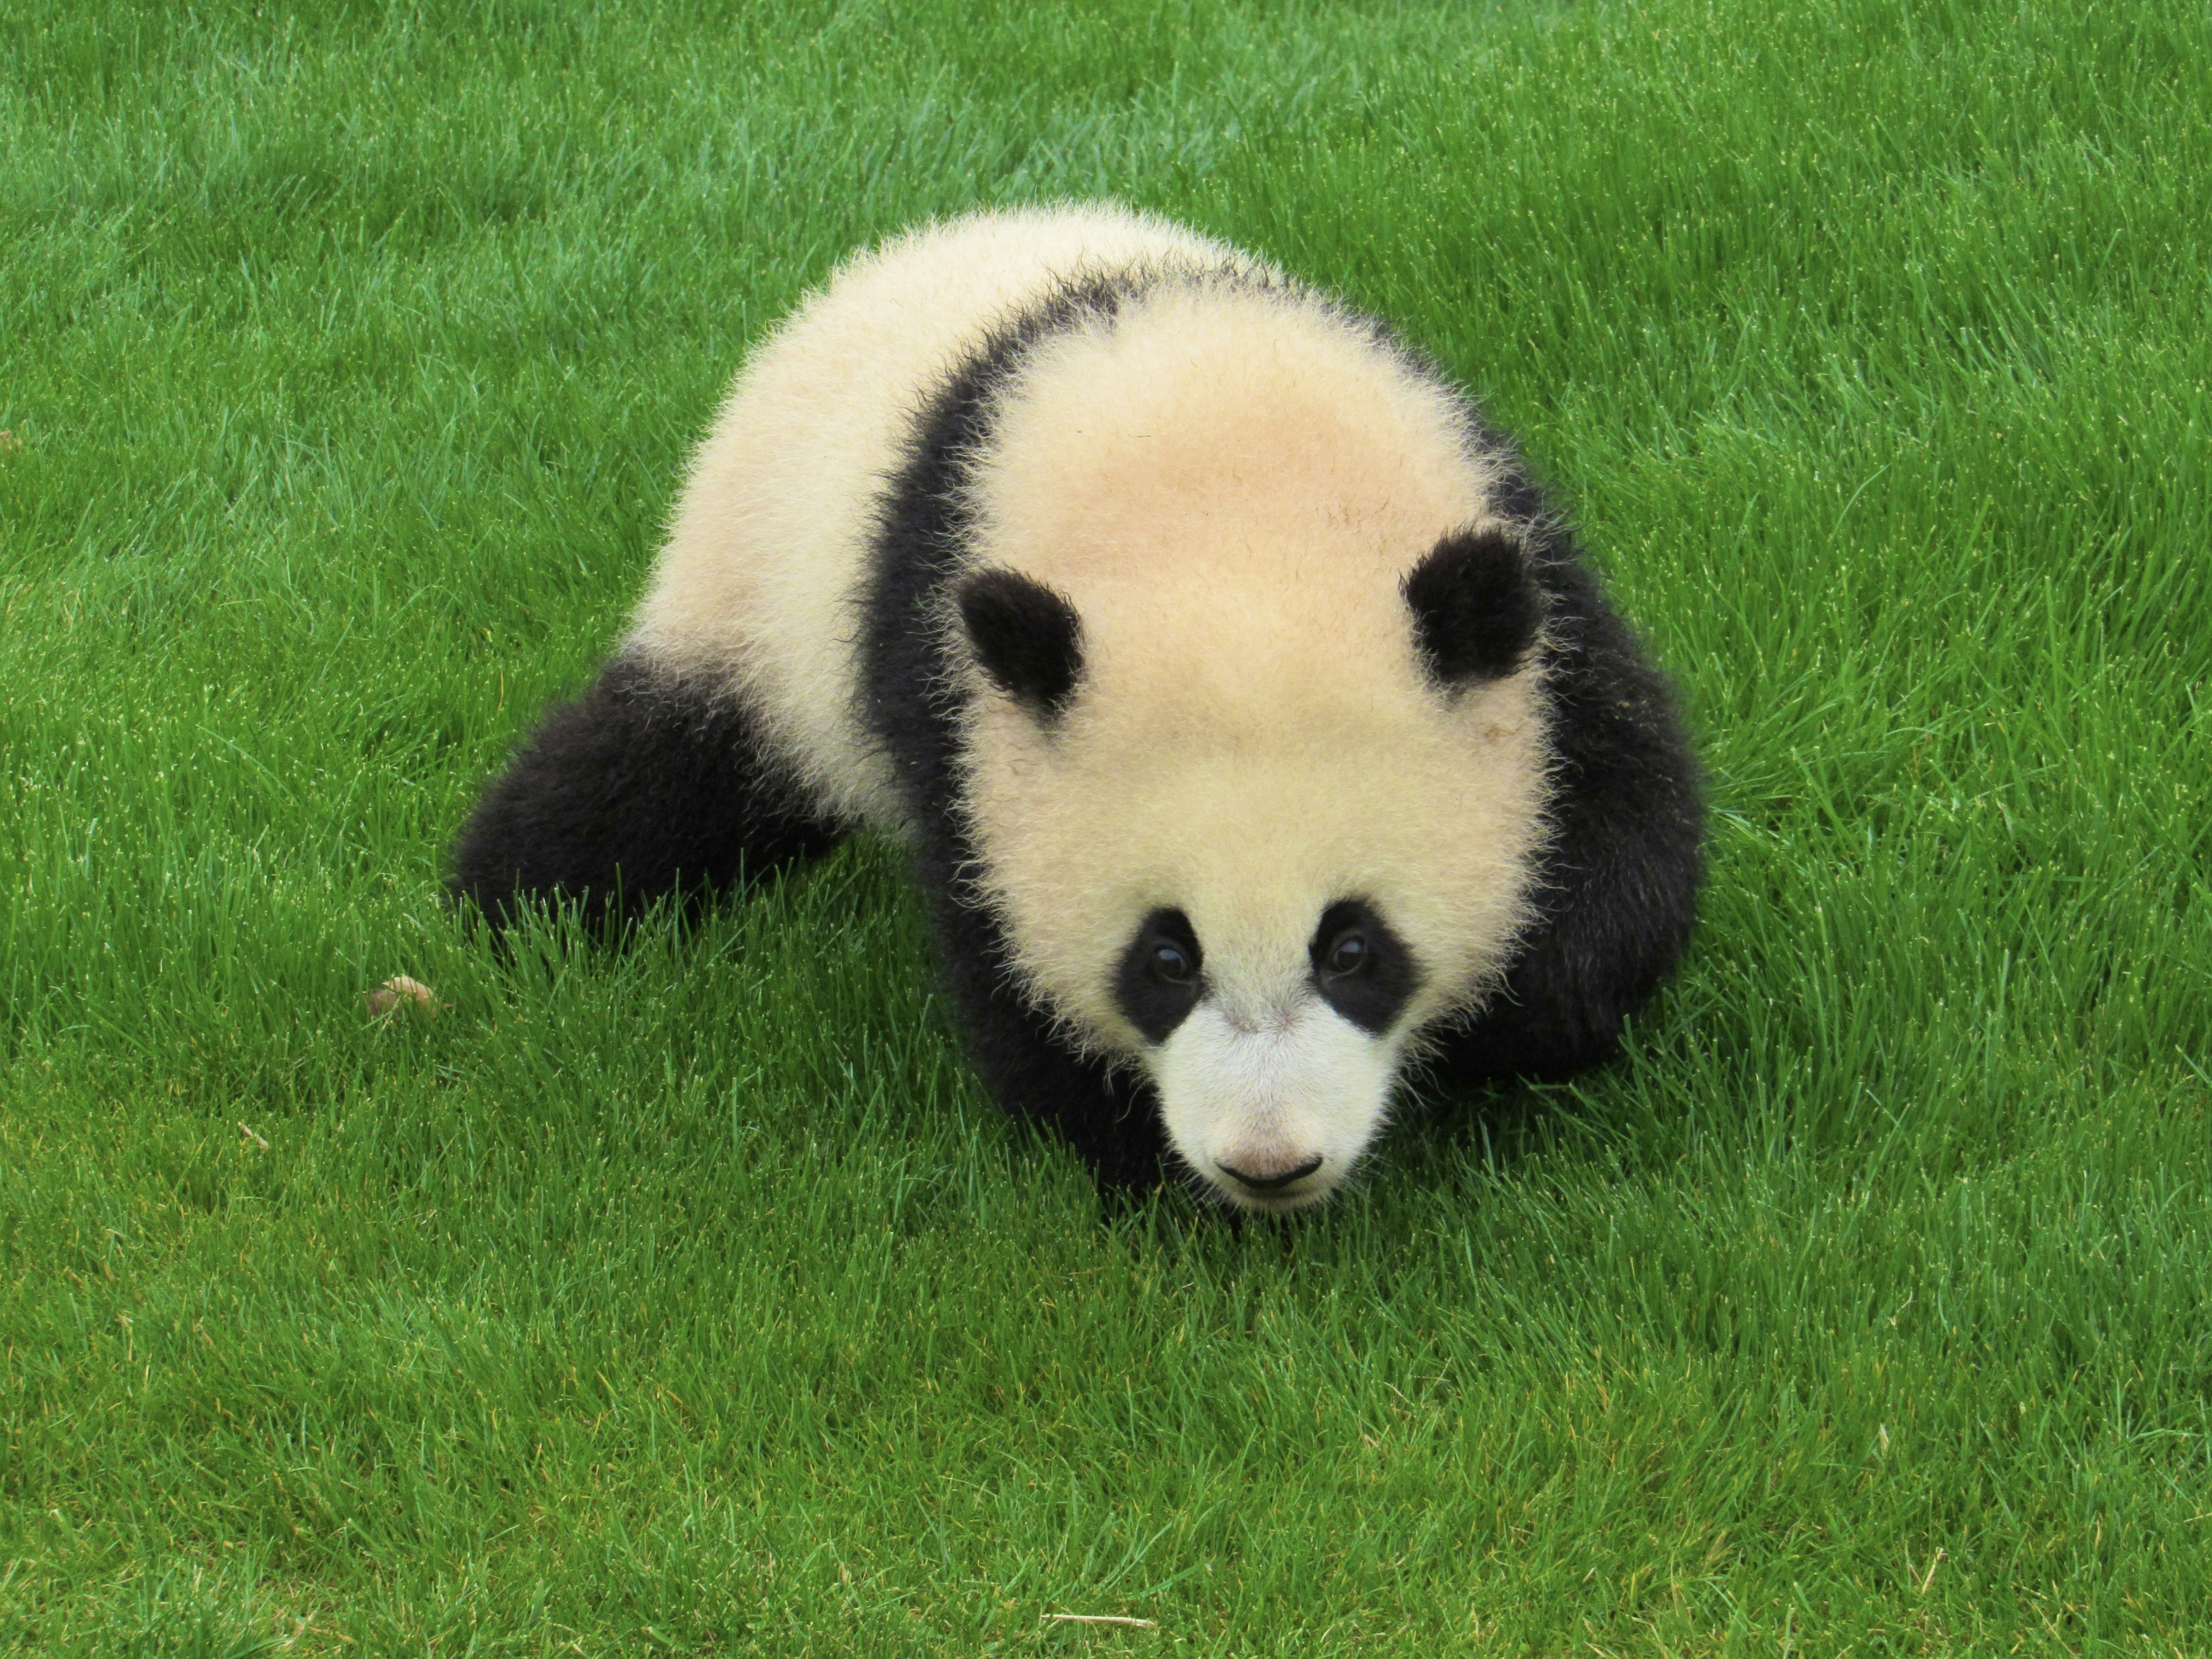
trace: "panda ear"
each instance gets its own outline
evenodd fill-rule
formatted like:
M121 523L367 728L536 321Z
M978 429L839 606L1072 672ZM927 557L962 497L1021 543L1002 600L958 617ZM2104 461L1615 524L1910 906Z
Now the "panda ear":
M1078 614L1066 598L1028 577L1010 570L993 569L974 574L959 582L956 599L966 635L981 665L1000 688L1047 721L1057 718L1073 696L1081 672L1081 623Z
M1504 678L1517 670L1533 646L1543 611L1543 599L1529 572L1525 551L1518 539L1495 527L1448 533L1403 580L1402 592L1413 617L1416 647L1430 673L1446 689L1456 689L1472 680Z

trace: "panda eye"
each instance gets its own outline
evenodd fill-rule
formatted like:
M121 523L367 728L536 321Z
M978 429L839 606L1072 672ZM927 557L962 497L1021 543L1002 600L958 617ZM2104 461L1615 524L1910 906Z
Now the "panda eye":
M1346 975L1358 973L1370 965L1374 958L1374 952L1364 935L1358 931L1348 931L1340 934L1332 942L1325 958L1327 969L1332 975Z
M1204 951L1188 916L1177 909L1160 906L1145 915L1132 932L1114 972L1113 992L1117 1007L1139 1035L1152 1044L1164 1043L1204 997Z
M1418 958L1375 907L1363 898L1346 898L1331 904L1322 914L1309 943L1314 988L1337 1014L1371 1036L1382 1036L1400 1019L1423 979Z

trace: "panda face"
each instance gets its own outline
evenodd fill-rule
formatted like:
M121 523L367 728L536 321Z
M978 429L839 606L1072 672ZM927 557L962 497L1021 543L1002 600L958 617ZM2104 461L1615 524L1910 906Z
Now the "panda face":
M1352 898L1322 910L1299 963L1283 960L1283 951L1207 953L1188 915L1162 907L1146 915L1123 951L1114 990L1121 1011L1147 1043L1145 1058L1170 1141L1186 1168L1218 1194L1241 1208L1281 1212L1311 1205L1340 1183L1382 1124L1405 1038L1400 1026L1422 975L1412 952L1371 903Z

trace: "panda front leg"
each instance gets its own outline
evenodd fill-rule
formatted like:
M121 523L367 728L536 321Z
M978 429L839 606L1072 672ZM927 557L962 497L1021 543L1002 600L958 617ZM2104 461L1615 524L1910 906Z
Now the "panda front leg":
M1141 1195L1160 1184L1168 1148L1150 1084L1129 1071L1084 1054L1058 1035L1053 1020L1021 994L1000 928L988 912L952 897L946 886L930 882L942 979L954 1005L972 1065L994 1100L1012 1116L1054 1131L1078 1155L1109 1199Z
M688 902L835 846L841 831L813 809L769 748L757 717L726 688L674 672L634 650L615 657L581 697L552 709L484 793L455 847L449 890L501 927L514 920L519 906L566 898L578 902L587 920L631 920L669 894Z

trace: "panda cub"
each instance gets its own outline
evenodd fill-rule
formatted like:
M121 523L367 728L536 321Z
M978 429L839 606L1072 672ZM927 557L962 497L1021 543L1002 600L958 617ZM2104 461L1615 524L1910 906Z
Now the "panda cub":
M929 901L942 969L981 1079L1008 1110L1054 1126L1107 1184L1143 1188L1169 1168L1244 1210L1310 1206L1341 1183L1376 1136L1409 1062L1449 1079L1562 1074L1602 1059L1686 945L1702 868L1698 775L1668 692L1516 454L1455 388L1381 327L1231 246L1112 206L986 213L920 230L852 261L752 354L695 460L648 589L618 652L580 700L554 710L484 795L459 844L453 887L496 921L556 893L604 917L766 874L867 827L902 839Z

